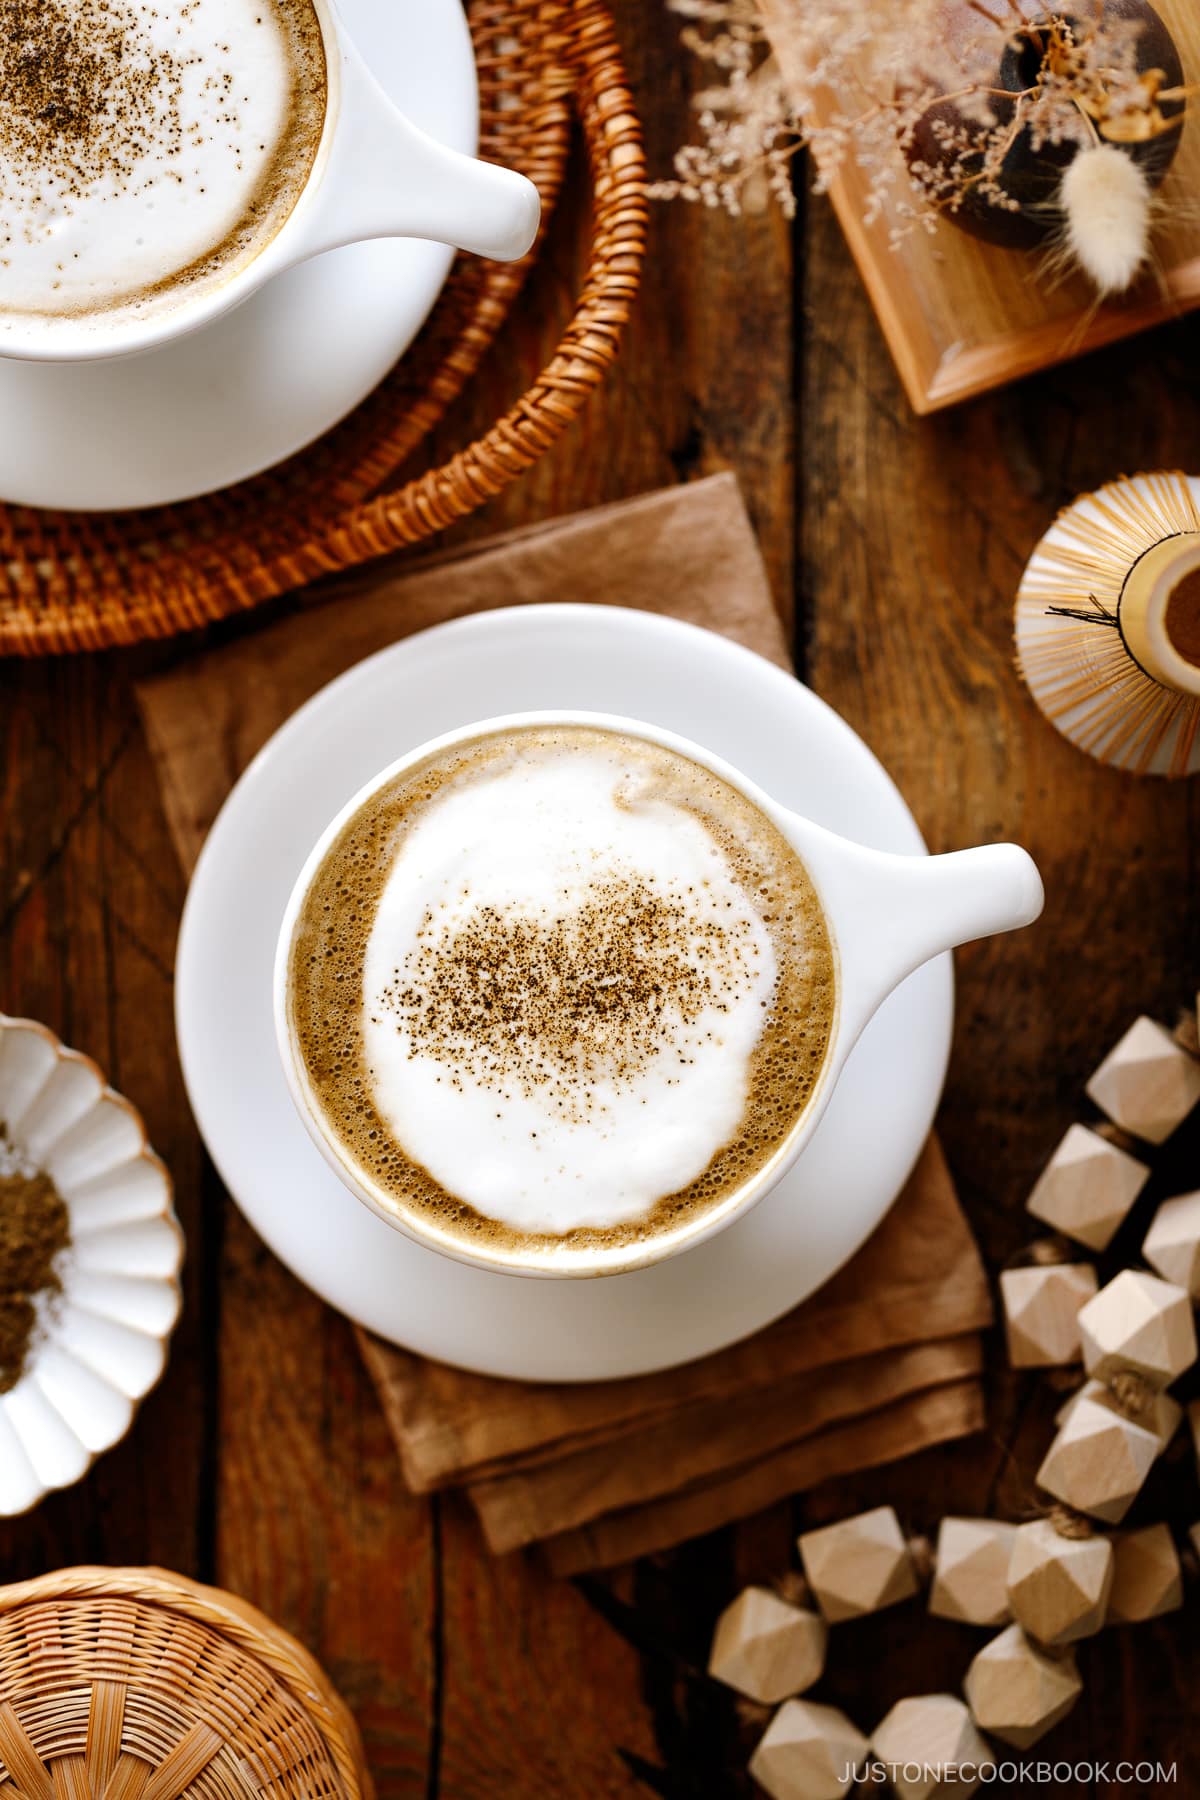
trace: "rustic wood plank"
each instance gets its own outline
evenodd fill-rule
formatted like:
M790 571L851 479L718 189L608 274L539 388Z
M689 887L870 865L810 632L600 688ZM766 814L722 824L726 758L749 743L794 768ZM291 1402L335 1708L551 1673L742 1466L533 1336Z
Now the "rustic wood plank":
M1083 1079L1138 1010L1171 1019L1200 974L1195 887L1196 783L1132 779L1104 770L1062 741L1038 715L1012 668L1011 627L1014 593L1025 558L1058 506L1121 469L1194 466L1194 430L1176 395L1196 388L1187 326L1172 327L948 414L918 422L908 410L874 319L827 206L811 204L804 289L800 594L811 684L859 730L900 784L935 851L1008 835L1028 845L1047 879L1048 911L1037 928L961 951L954 1056L938 1127L973 1223L994 1269L1032 1235L1023 1202L1040 1167L1083 1102ZM821 1523L889 1498L909 1528L929 1532L944 1511L1021 1514L1037 1503L1032 1478L1050 1435L1056 1398L1040 1378L1010 1376L994 1333L987 1437L918 1457L880 1475L834 1482L797 1504L797 1521ZM1189 1698L1200 1670L1200 1648L1178 1618L1128 1632L1107 1632L1085 1648L1083 1701L1047 1746L1066 1761L1143 1753L1187 1767ZM840 1637L826 1687L866 1730L913 1686L956 1689L978 1638L968 1629L901 1607ZM1195 1510L1194 1490L1174 1459L1153 1472L1137 1521L1169 1516L1182 1528ZM1140 1232L1132 1220L1101 1264L1103 1273L1136 1256ZM1071 1796L1097 1791L1068 1781L1055 1791ZM1167 1192L1179 1177L1164 1169L1157 1184Z
M171 971L183 885L163 825L152 772L138 733L127 679L130 665L112 657L32 665L0 664L0 708L4 759L0 813L0 1008L39 1018L98 1061L107 1074L142 1109L152 1141L172 1170L191 1253L185 1272L185 1309L166 1377L141 1410L128 1440L101 1462L85 1484L51 1500L27 1519L0 1524L0 1578L11 1579L77 1561L157 1562L191 1571L197 1567L209 1509L207 1424L200 1317L205 1268L196 1179L200 1156L179 1076L174 1047Z
M435 1560L430 1507L407 1496L383 1418L357 1353L350 1326L291 1277L226 1201L219 1317L208 1324L219 1336L219 1446L215 1578L293 1631L320 1659L358 1717L382 1796L422 1792L429 1764L436 1645Z

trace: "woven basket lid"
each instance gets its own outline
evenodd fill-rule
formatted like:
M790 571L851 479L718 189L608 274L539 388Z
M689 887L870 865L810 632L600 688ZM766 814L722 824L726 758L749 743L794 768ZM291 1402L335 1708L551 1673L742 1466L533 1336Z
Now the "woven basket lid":
M373 1792L355 1722L320 1667L294 1639L236 1597L156 1569L74 1568L0 1590L0 1800L241 1800L253 1795L283 1800L370 1800Z

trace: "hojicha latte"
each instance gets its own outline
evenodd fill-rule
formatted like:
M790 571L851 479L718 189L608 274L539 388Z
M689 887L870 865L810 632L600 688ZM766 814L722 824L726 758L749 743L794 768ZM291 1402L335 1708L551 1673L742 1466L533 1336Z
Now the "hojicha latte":
M583 725L524 726L458 743L405 770L359 806L328 849L306 889L289 950L287 1009L313 1104L345 1164L396 1212L474 1247L527 1251L565 1243L596 1248L648 1241L741 1189L787 1138L813 1094L831 1038L835 1004L832 948L820 904L802 862L768 817L706 767L637 737Z
M131 312L140 318L219 285L257 256L286 222L308 182L326 121L327 75L321 24L309 0L0 0L0 321Z

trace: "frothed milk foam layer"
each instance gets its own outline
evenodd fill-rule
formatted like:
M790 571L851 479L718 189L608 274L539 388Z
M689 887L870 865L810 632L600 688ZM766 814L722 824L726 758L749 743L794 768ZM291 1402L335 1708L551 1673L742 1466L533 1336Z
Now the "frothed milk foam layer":
M324 124L327 76L320 24L309 0L0 0L0 317L78 316L130 306L144 312L229 276L270 241L291 212L309 176Z
M320 864L292 940L290 1005L312 1092L350 1162L402 1209L433 1214L441 1230L535 1244L628 1241L677 1224L681 1213L715 1204L764 1163L804 1108L827 1049L833 1014L832 954L820 906L798 856L759 809L702 766L643 740L586 726L524 728L458 746L399 778L358 811Z

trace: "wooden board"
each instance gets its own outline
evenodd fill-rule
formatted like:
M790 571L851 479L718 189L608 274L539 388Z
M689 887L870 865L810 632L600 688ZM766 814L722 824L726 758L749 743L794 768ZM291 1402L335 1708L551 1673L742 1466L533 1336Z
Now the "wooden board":
M888 237L896 216L888 205L873 224L864 224L868 180L850 156L830 189L830 197L914 410L923 415L1182 315L1200 303L1200 119L1185 124L1179 153L1159 193L1152 247L1153 262L1128 295L1097 306L1094 290L1083 276L1043 279L1046 251L1010 251L978 242L946 220L931 234L918 227L892 246ZM1158 10L1176 38L1187 80L1200 78L1200 9L1193 0L1157 0ZM783 8L790 0L770 0L770 8Z

